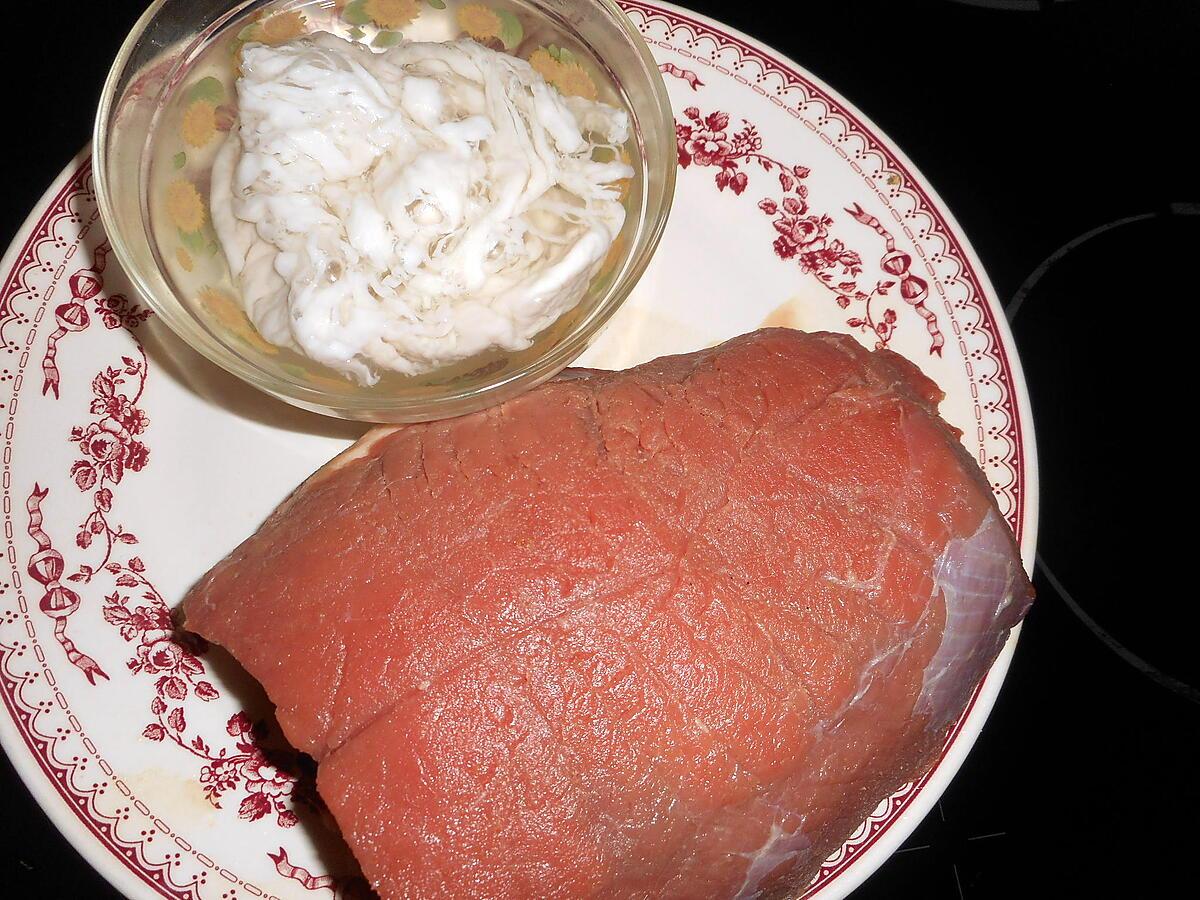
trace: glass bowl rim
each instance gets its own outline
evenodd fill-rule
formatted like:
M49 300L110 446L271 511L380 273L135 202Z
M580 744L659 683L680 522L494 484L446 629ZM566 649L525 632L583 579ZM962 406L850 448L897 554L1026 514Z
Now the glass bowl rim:
M223 344L183 310L183 301L174 290L169 301L160 300L120 228L109 226L118 220L108 188L108 141L117 89L136 47L165 6L185 4L187 0L154 0L133 25L116 55L103 84L92 134L93 170L97 201L107 239L136 291L173 333L211 362L259 390L297 406L336 417L388 423L436 419L460 415L490 406L537 386L560 372L583 352L630 295L656 252L671 212L678 173L673 152L669 153L658 192L644 186L644 209L637 238L624 256L618 277L592 309L566 335L527 364L498 378L433 396L407 397L400 395L339 395L279 378ZM664 128L664 149L674 151L674 117L666 86L647 43L615 0L581 0L598 9L617 27L646 70L652 122L632 111L640 129ZM235 14L260 0L237 0L222 15ZM374 412L389 418L376 418L365 415Z

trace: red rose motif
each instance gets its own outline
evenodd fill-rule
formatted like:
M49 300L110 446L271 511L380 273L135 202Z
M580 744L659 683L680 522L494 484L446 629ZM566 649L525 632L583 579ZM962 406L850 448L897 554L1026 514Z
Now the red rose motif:
M856 274L861 270L861 258L856 252L847 250L840 240L831 240L825 247L800 254L800 263L803 270L807 272L825 272L830 269L840 268L847 273Z
M249 718L245 712L239 712L233 716L228 720L226 728L227 732L230 736L237 737L250 732L252 724Z
M145 431L149 424L149 420L145 413L136 407L131 406L125 411L121 421L132 435L138 435Z
M123 442L128 439L128 434L121 424L112 418L106 418L99 423L90 423L80 440L80 446L84 453L99 462L107 462L120 458L123 454Z
M145 466L148 461L149 453L148 448L142 443L138 441L131 441L126 448L124 463L131 471L140 471Z
M280 797L289 793L295 780L292 776L286 775L266 762L260 755L253 754L241 764L241 773L246 783L246 789L253 794L265 795L271 797Z
M818 273L830 267L833 263L831 259L831 254L827 251L817 250L804 253L800 255L799 259L802 270L807 273Z
M99 475L115 484L120 483L127 465L127 455L131 440L130 434L121 422L111 417L106 417L98 423L91 423L78 437L79 445L82 452L93 460ZM139 468L144 466L148 455L143 445L133 441L138 444L139 449L135 459Z
M779 236L773 243L773 247L776 253L780 258L785 260L790 259L796 255L798 249L797 245L788 238L784 236Z
M130 402L128 398L122 395L99 396L93 400L90 407L91 412L96 415L103 415L114 420L131 434L137 434L143 432L149 423L145 414Z
M687 154L696 165L705 166L722 165L733 152L733 146L724 131L695 130L684 143L684 149Z
M83 453L92 460L99 475L115 484L120 483L125 470L140 471L148 462L149 450L142 442L133 439L132 434L143 432L148 424L148 419L141 411L130 405L121 397L100 397L93 403L102 405L104 411L110 413L99 422L92 422L76 436ZM86 482L87 477L85 472L81 477Z
M137 658L141 663L144 671L150 673L164 672L173 674L179 671L184 657L184 651L175 643L168 638L145 642L145 637L143 642L137 649Z
M802 247L822 239L828 235L828 226L823 220L815 216L810 216L789 220L789 236L794 243Z
M148 646L163 640L170 640L172 635L168 612L165 616L159 615L158 611L147 607L138 607L136 613L146 613L148 621L154 623L153 627L145 629L141 639L143 645ZM161 624L166 621L165 625Z
M212 763L201 768L200 773L200 780L211 793L218 794L236 787L238 782L238 773L235 767L224 760L216 759Z
M172 640L172 626L169 609L164 606L155 606L139 606L132 614L132 620L138 623L139 628L142 632L142 642L147 645L160 640ZM172 641L176 646L182 648L178 641Z

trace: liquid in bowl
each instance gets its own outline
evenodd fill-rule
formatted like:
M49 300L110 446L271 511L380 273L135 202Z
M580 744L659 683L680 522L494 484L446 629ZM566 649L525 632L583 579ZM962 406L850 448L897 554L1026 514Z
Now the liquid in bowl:
M403 420L434 417L420 405L437 403L449 393L462 402L443 414L454 414L486 404L467 400L476 388L492 390L520 381L550 353L566 358L542 368L536 380L543 380L587 346L581 332L594 332L614 309L613 288L630 281L631 251L641 249L637 269L645 265L648 225L654 245L666 214L660 208L658 223L647 222L655 212L652 182L673 184L673 172L655 175L646 153L642 124L634 114L632 134L620 151L635 173L624 193L625 223L583 298L520 351L491 350L422 375L410 376L384 371L377 385L362 386L294 351L265 342L245 316L208 211L211 164L229 129L238 127L235 82L239 47L250 41L265 43L289 40L309 31L326 31L383 48L400 40L452 40L467 36L462 23L483 9L504 26L500 34L483 32L475 35L482 43L525 58L550 55L576 76L583 72L599 100L628 111L636 109L625 86L564 19L546 10L555 3L535 4L512 0L485 5L447 1L442 10L424 2L414 20L403 27L385 27L368 16L396 4L261 3L214 24L206 35L173 61L151 122L141 178L144 186L143 209L155 265L189 317L212 342L254 367L257 385L300 405L348 417ZM301 392L330 395L330 403L298 401L291 390L276 391L260 382L273 380ZM388 410L397 396L418 412Z

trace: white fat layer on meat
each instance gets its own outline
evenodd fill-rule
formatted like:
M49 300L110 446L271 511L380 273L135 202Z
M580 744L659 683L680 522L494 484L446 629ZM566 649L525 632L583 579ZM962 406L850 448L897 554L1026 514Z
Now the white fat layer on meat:
M915 713L929 716L928 728L942 728L959 712L975 682L975 668L995 651L1007 632L998 626L999 618L1013 602L1015 588L1021 574L1011 548L1011 534L1007 525L995 510L989 509L971 537L952 539L934 564L935 591L942 592L945 604L945 622L941 643L924 672L922 689L914 707Z
M630 134L627 113L602 103L558 94L527 62L467 40L442 43L403 42L382 52L320 32L279 46L245 45L237 87L240 123L220 150L212 172L211 217L249 317L266 341L288 347L369 385L385 371L420 374L493 348L524 350L536 334L580 301L625 221L618 182L634 174L615 152ZM612 150L606 163L592 158L600 147Z
M924 671L922 688L913 710L916 714L929 716L928 728L942 729L960 709L974 685L978 661L992 654L1007 632L997 624L1012 602L1020 574L1012 555L1008 526L994 510L988 511L971 537L951 539L935 561L932 600L942 593L946 617L941 644ZM855 692L837 711L813 727L816 735L836 731L847 715L865 696L877 679L887 677L923 632L924 625L935 605L931 603L901 638L872 657L861 671ZM872 579L850 581L826 575L827 580L850 589L866 591L879 589L887 559L897 544L893 534L890 548Z
M1007 524L990 508L972 536L951 539L935 561L932 600L940 593L944 596L946 618L941 643L924 672L922 688L914 707L914 714L929 716L928 728L941 729L960 711L975 683L975 666L993 653L1007 631L998 625L1003 613L1011 606L1020 574L1011 550L1011 539ZM775 822L765 843L755 851L745 854L748 869L736 896L737 900L753 900L760 895L763 881L787 862L798 863L800 855L812 845L799 828L789 832ZM903 636L870 659L861 671L856 691L840 708L813 728L817 737L837 731L848 712L862 700L878 678L886 678L915 642L935 605L931 602ZM894 535L874 575L868 578L825 576L831 582L852 590L870 592L879 589L887 563L897 543Z
M814 725L812 731L817 737L837 731L850 711L862 700L879 677L885 677L891 673L916 640L929 613L928 605L914 624L905 629L895 642L877 652L866 664L860 674L855 692L833 713ZM827 572L823 579L845 589L872 595L881 589L888 565L899 543L895 534L884 528L889 539L886 551L881 553L874 574L869 578L861 578L850 572L844 579Z
M735 900L755 900L762 892L760 886L766 878L786 863L796 864L799 856L812 847L812 842L803 834L802 826L790 831L783 828L777 823L773 823L768 837L758 849L750 853L742 854L747 860L747 870L741 886L735 895Z

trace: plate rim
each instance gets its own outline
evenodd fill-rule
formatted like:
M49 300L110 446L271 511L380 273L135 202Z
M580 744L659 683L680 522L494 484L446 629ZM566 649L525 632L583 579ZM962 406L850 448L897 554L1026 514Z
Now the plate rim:
M618 0L624 9L660 10L740 43L773 62L796 80L808 83L839 107L839 111L886 149L909 182L921 191L929 207L934 210L955 242L979 288L980 297L990 312L999 350L1008 369L1014 406L1021 433L1017 452L1023 486L1017 497L1018 542L1025 571L1033 575L1040 508L1036 436L1028 387L1014 337L998 295L969 238L950 207L899 145L864 112L821 78L769 44L709 16L663 0ZM1021 629L1021 623L1011 631L1007 642L971 698L969 705L948 736L941 755L931 770L916 783L915 794L898 816L864 842L828 881L801 894L801 900L841 900L858 887L894 853L938 802L974 746L996 702L1013 657Z
M113 851L81 821L81 813L70 804L56 786L54 778L46 772L44 763L29 747L25 738L19 731L7 692L1 691L5 714L0 716L0 746L33 799L62 836L84 860L116 890L127 896L150 885L135 873L122 857ZM41 195L14 235L0 261L0 273L6 278L16 267L19 255L28 248L40 223L52 215L55 201L67 191L69 185L90 169L91 147L90 141L65 166Z
M740 43L772 62L798 80L810 84L888 152L907 180L923 194L925 202L937 215L961 253L991 318L998 349L1007 367L1014 410L1021 433L1017 455L1022 487L1017 497L1021 555L1027 572L1033 570L1039 515L1039 485L1036 436L1026 380L1015 341L995 289L969 239L950 208L902 149L862 111L820 78L768 44L711 17L661 0L618 0L623 8L667 13ZM825 883L804 892L803 897L836 900L850 893L883 864L931 810L962 765L981 732L1002 686L1021 631L1016 627L950 735L934 768L916 783L914 795L902 811L855 849ZM0 741L17 774L55 827L96 872L123 894L148 888L159 894L164 885L150 883L131 868L127 861L80 820L80 813L67 801L19 732L5 694L5 715L0 716ZM90 167L90 143L72 158L42 194L12 237L0 263L0 272L11 273L41 222L53 212L54 200Z

